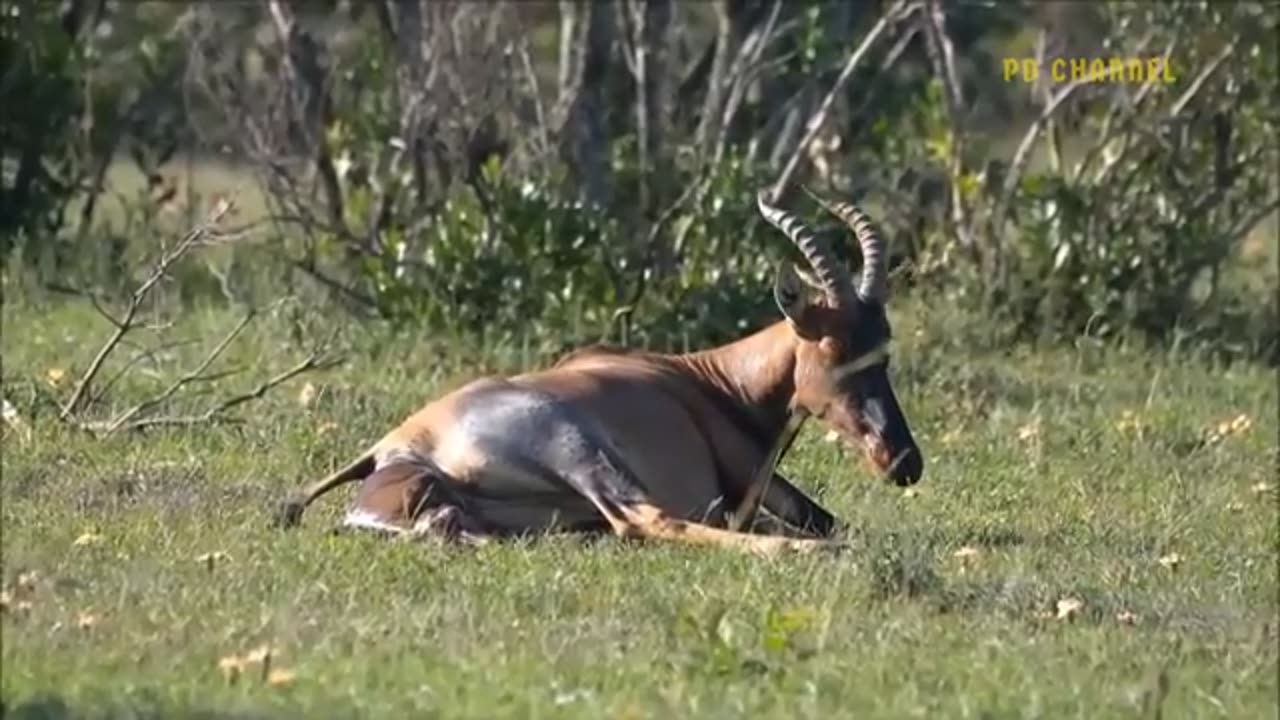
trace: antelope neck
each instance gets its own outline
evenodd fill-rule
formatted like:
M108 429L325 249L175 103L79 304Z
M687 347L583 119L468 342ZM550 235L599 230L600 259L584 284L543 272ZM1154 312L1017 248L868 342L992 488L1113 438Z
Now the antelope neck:
M794 393L795 351L796 337L785 321L780 321L745 338L719 347L678 356L674 360L690 371L705 394L766 452L785 427Z

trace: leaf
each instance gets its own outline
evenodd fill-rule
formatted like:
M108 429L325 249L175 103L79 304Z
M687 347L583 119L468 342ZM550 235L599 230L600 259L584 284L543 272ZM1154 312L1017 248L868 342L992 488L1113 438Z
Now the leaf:
M1072 246L1070 242L1064 242L1059 244L1055 252L1052 267L1054 271L1058 271L1065 265L1071 254Z
M219 659L218 664L219 670L223 673L224 677L229 683L233 683L239 678L246 666L244 659L237 655L230 655Z
M91 629L97 625L100 619L98 615L93 612L92 607L78 613L76 617L76 625L79 629L87 631Z
M1056 605L1056 617L1060 620L1073 620L1076 615L1084 608L1084 601L1074 597L1066 597L1059 600Z
M31 437L31 429L23 419L15 406L7 399L3 399L0 411L0 419L7 425L19 433L24 441L29 441Z
M1018 439L1025 442L1037 440L1041 433L1041 425L1040 418L1036 417L1031 421L1023 425L1018 429L1017 433Z
M39 581L40 577L38 571L33 570L29 570L19 574L16 580L18 589L26 593L34 592Z
M72 544L77 547L87 546L101 544L104 539L102 535L93 531L86 531L76 538Z
M47 370L45 374L45 381L52 387L58 387L66 375L66 369L54 367Z
M1140 618L1138 615L1129 610L1123 610L1116 614L1116 621L1124 625L1136 625Z
M313 404L317 396L318 391L315 385L310 382L306 382L301 389L298 396L298 402L302 407L307 408Z
M283 668L274 668L268 674L266 680L267 684L272 687L283 687L292 683L297 675L293 671Z
M1201 437L1204 444L1210 446L1218 444L1230 437L1245 434L1251 429L1253 422L1247 414L1240 414L1229 420L1224 420L1203 428L1201 432Z
M1146 426L1145 422L1137 412L1126 409L1121 413L1121 417L1115 424L1115 428L1119 433L1135 432L1141 435Z
M226 553L222 551L213 551L211 552L203 553L195 557L194 560L197 563L206 565L208 570L212 571L217 563L221 561L226 561L230 560L230 556Z
M251 650L243 656L246 663L269 663L273 653L272 648L267 644L263 644Z
M794 644L796 637L814 624L817 615L813 610L806 608L793 608L781 611L770 610L765 621L763 644L766 650L777 653L785 650Z

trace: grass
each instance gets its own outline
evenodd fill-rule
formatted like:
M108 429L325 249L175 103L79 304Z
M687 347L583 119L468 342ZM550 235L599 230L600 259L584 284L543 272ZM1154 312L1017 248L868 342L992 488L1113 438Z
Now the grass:
M269 530L264 508L294 486L329 471L433 394L484 368L513 367L529 361L498 351L463 353L430 338L349 330L350 362L336 371L297 380L243 411L244 423L93 441L59 426L52 412L107 331L81 304L8 303L3 310L4 396L23 412L24 426L5 428L3 463L3 582L11 602L1 617L4 716L30 718L95 717L860 717L1277 717L1276 390L1273 371L1114 348L997 352L966 344L945 313L904 302L893 310L899 342L895 384L927 458L926 478L912 497L873 479L811 424L784 463L784 470L843 519L854 551L842 557L763 560L703 549L555 536L469 550L327 535L349 495L339 491L315 508L296 533ZM228 358L265 375L292 364L300 349L269 317ZM218 661L265 644L276 648L270 665L292 675L267 684L258 665L229 683ZM122 404L169 377L195 346L142 370L114 396ZM236 318L223 310L194 312L177 329L211 344ZM1202 430L1243 414L1253 426L1205 445ZM305 381L321 388L316 401L303 409L296 398ZM1058 602L1071 597L1084 603L1066 619L1057 618ZM226 393L252 384L239 376L226 381Z

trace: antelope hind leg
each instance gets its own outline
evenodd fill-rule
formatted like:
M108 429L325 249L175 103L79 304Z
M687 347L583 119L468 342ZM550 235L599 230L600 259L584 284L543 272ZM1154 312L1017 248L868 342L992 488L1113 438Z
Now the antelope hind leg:
M490 537L486 532L483 525L456 505L441 505L424 510L402 537L407 539L420 541L430 539L435 539L469 545L481 545L489 542Z
M473 544L482 544L487 533L483 523L467 512L464 500L453 486L453 481L438 469L405 462L396 462L379 468L364 480L352 508L343 520L343 528L372 530L387 533L406 540L438 539Z

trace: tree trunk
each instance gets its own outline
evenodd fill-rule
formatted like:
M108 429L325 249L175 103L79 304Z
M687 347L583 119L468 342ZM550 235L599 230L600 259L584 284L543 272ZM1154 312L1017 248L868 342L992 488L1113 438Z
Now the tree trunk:
M560 101L557 108L560 155L580 189L580 195L590 206L607 207L611 199L609 164L609 140L606 123L608 82L610 75L615 29L613 4L586 2L582 0L562 0L561 5L562 17L561 32Z

